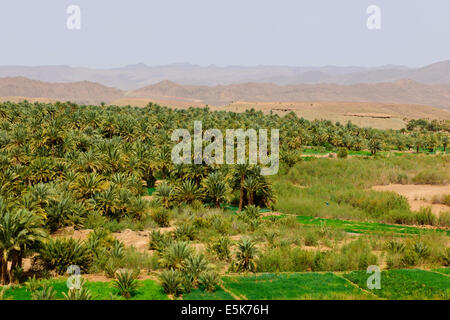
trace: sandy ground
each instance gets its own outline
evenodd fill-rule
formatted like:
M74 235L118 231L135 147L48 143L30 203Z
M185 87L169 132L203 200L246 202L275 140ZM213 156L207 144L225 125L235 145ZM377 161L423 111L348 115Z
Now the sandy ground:
M432 200L434 196L440 196L450 194L450 185L441 186L433 185L410 185L390 184L392 185L376 186L372 187L373 190L380 191L389 191L394 192L407 198L412 211L419 211L423 207L432 207L432 212L438 215L442 212L450 211L450 206L439 204L433 204Z
M148 251L149 236L150 232L154 230L158 230L162 233L170 232L175 230L175 227L170 227L139 231L135 231L128 229L118 232L112 234L115 238L124 243L125 246L133 246L142 251ZM94 231L89 229L81 230L75 230L71 227L61 229L56 232L51 236L54 238L71 238L84 241L88 239L89 234Z

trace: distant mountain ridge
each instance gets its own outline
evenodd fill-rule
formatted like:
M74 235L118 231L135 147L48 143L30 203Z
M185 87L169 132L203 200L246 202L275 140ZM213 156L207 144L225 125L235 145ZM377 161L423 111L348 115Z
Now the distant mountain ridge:
M167 80L132 91L126 91L87 81L68 83L53 83L28 79L23 77L0 78L0 97L46 98L56 100L98 104L102 102L109 103L121 99L138 99L193 102L193 105L204 104L223 106L238 101L271 102L310 101L355 102L364 102L426 105L450 110L450 85L429 85L410 80L400 80L393 82L356 84L354 85L316 84L280 85L269 83L246 83L227 85L208 86L192 85L183 85Z
M169 81L165 81L130 92L127 96L142 98L151 98L173 100L184 100L207 103L213 105L223 105L238 101L268 102L273 101L283 102L296 101L323 101L368 102L429 105L450 110L450 85L429 85L409 80L399 80L394 82L384 83L347 85L325 84L305 84L281 86L269 83L247 83L222 86L192 86L182 85Z
M272 83L280 85L311 84L331 83L343 85L350 85L362 83L373 83L390 82L404 79L408 79L427 84L450 84L450 59L419 68L408 68L403 66L389 65L371 68L354 66L344 67L335 66L313 67L267 66L256 66L252 67L234 66L220 67L212 65L206 67L184 63L178 63L162 66L148 66L142 63L130 65L120 68L103 69L63 66L0 66L0 77L15 77L20 76L35 80L50 82L72 82L89 81L124 90L134 90L168 80L184 85L200 85L209 86L238 84L250 82L261 83Z

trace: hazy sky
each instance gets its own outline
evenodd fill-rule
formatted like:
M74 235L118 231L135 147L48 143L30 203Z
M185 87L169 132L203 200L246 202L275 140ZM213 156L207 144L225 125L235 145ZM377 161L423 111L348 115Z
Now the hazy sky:
M374 66L388 64L419 66L450 58L450 0L444 0L125 0L38 0L0 0L0 65L64 65L109 68L142 62L149 65L157 65L184 62L203 65L280 65L303 66L344 65ZM381 9L381 30L369 30L365 24L368 17L366 10L369 5L378 5ZM69 5L78 5L81 10L81 30L69 30L66 25L69 16L66 12Z

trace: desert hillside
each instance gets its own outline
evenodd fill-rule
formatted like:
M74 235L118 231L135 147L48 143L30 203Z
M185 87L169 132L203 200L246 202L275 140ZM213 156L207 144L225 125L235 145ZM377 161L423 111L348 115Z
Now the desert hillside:
M82 103L95 103L108 102L119 98L123 95L122 91L114 88L106 87L100 84L86 81L70 83L51 83L28 79L21 77L15 77L11 78L0 78L0 97L12 97L35 98L44 98L56 100L72 101Z
M238 101L248 101L265 102L278 101L282 102L297 101L337 101L415 104L429 105L441 108L450 108L450 85L428 85L409 80L401 80L390 83L344 85L328 84L309 84L281 86L269 83L250 83L222 86L201 86L181 85L169 81L165 81L130 92L128 96L143 98L151 98L171 100L184 100L200 102L215 105L226 105Z

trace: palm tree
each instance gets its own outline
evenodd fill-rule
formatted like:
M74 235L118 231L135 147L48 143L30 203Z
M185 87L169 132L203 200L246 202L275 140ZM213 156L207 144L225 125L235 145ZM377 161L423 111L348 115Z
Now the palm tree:
M154 194L155 198L156 199L161 203L163 207L167 209L171 207L172 205L171 203L174 197L174 192L172 187L165 181L163 181L156 189Z
M261 186L260 180L258 177L254 176L248 176L244 181L244 188L246 189L248 197L248 205L252 205L254 202L254 196L256 191L258 191Z
M239 272L244 271L244 272L248 271L255 272L256 270L256 265L255 260L258 253L257 249L254 243L249 239L242 239L238 242L238 246L236 256L237 261L235 267L236 271Z
M203 194L201 188L194 182L190 180L185 180L187 181L182 181L180 184L175 187L175 192L174 196L178 203L183 204L192 204L194 201L199 200L203 197Z
M368 147L372 155L376 155L377 151L380 151L381 149L381 141L377 138L371 138L368 143Z
M12 212L2 205L0 209L1 213L0 218L0 274L3 284L8 284L11 280L11 270L22 265L22 258L26 249L30 247L37 242L43 241L46 236L46 232L42 229L43 221L42 217L33 214L27 210L17 209ZM11 265L8 269L8 262L11 261Z
M222 176L220 172L214 172L209 174L207 178L204 179L203 184L208 196L215 204L217 208L220 208L220 204L228 198L229 192L229 188L226 179Z
M103 177L95 173L85 174L81 175L75 183L75 190L80 194L80 198L84 198L85 199L89 198L96 193L104 190L106 186L106 182Z

